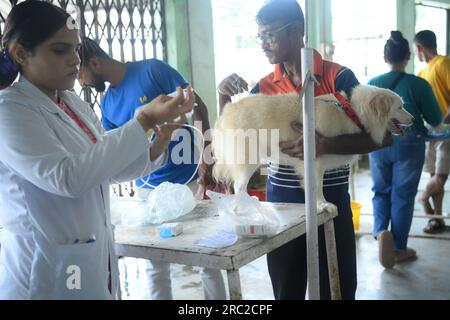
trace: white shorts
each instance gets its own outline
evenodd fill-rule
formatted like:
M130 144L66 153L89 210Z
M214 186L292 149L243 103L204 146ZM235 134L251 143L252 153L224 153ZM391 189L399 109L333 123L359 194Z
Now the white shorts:
M424 167L424 171L429 173L440 174L450 174L450 140L444 140L442 141L433 141L427 142L425 162Z

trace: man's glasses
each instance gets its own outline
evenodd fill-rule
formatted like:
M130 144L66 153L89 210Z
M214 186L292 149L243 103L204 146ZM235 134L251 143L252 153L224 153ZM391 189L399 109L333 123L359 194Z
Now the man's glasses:
M291 22L274 30L268 31L270 32L265 32L256 36L256 42L260 45L264 43L271 45L275 40L276 35L280 32L286 29L294 23L295 22Z

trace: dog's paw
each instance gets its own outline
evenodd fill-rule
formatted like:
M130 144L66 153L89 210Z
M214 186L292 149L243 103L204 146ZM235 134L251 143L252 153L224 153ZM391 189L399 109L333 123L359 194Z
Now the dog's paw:
M329 202L322 201L318 201L317 204L317 211L318 213L326 211L330 213L337 214L337 206Z

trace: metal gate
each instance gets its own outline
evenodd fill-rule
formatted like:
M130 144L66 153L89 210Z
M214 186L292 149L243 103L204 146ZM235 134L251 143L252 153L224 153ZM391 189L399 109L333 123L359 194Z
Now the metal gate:
M89 37L98 42L102 48L110 54L113 58L123 62L154 58L167 61L166 40L164 13L164 0L45 0L65 9L75 17L80 25L81 35ZM88 88L80 88L76 82L75 90L84 100L90 103L99 116L101 95ZM6 16L11 7L22 1L12 0L0 0L0 38L2 33ZM116 194L123 195L123 190L130 195L134 196L133 184L125 184L113 188Z

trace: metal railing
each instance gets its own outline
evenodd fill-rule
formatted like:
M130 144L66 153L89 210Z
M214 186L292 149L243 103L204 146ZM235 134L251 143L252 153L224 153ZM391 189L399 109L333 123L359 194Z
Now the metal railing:
M45 0L66 9L70 14L77 13L79 19L81 35L89 37L97 41L104 50L110 54L113 58L123 62L155 58L167 61L166 38L166 33L164 15L164 0ZM75 92L87 102L91 104L92 108L100 115L100 104L102 95L88 88L81 88L76 82ZM120 196L127 194L132 197L135 193L133 183L112 186L114 193ZM0 12L0 39L3 30L6 16ZM23 1L11 0L9 8Z

